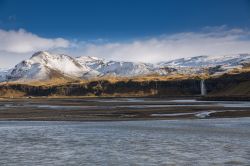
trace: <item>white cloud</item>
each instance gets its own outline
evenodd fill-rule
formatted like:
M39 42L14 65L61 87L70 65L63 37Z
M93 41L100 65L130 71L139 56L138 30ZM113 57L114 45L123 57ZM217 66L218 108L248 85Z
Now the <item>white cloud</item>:
M105 39L100 39L88 41L71 41L60 38L52 39L43 38L24 30L10 31L0 30L0 68L14 66L19 61L30 57L34 51L47 50L59 53L64 53L75 56L95 56L111 60L136 61L147 62L152 63L186 57L205 55L222 55L227 54L250 53L250 31L246 29L230 29L225 26L221 26L219 27L206 27L199 32L186 32L169 35L164 35L156 37L134 40L127 42L110 42Z
M190 32L180 33L169 35L164 35L159 37L137 40L130 42L124 43L120 42L99 44L84 44L78 53L91 56L95 56L115 60L134 61L151 62L151 63L179 58L195 56L202 55L218 55L229 54L246 53L250 53L250 33L248 30L238 29L228 29L225 25L220 27L205 27L202 31L198 32Z
M40 50L46 50L58 48L65 48L69 47L70 43L69 41L62 38L48 39L50 38L43 38L31 33L26 31L22 29L18 30L17 31L13 30L8 31L0 29L0 51L2 52L15 53L21 53L19 54L25 53L29 53Z

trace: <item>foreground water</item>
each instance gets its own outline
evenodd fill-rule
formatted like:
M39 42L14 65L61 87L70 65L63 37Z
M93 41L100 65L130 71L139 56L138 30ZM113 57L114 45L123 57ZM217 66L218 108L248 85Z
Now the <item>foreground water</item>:
M0 122L0 165L33 165L117 165L205 165L249 165L250 161L250 118L235 118L233 119L211 119L189 120L153 121L100 122L50 122L4 121Z

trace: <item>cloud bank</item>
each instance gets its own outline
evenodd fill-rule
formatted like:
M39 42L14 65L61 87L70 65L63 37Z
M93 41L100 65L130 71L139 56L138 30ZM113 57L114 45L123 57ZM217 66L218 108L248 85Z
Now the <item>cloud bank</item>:
M190 32L180 33L169 35L164 35L159 37L137 40L131 42L125 43L120 43L90 44L85 45L83 50L83 54L87 55L100 57L117 60L132 61L138 61L155 63L155 62L171 60L173 59L187 57L203 55L218 55L231 54L246 53L250 53L250 33L248 30L238 29L228 29L224 26L220 27L205 27L202 31L198 32Z
M227 54L250 53L250 31L247 29L230 29L224 25L219 27L206 27L198 32L189 32L177 33L169 35L163 35L155 37L138 39L125 42L109 42L105 39L99 39L95 41L72 41L61 38L44 38L21 29L16 31L10 30L11 31L0 30L0 67L12 66L24 59L29 58L35 51L44 50L51 51L57 53L64 53L75 56L94 56L111 60L128 61L136 61L154 63L161 61L166 61L179 58L203 55L223 55Z
M66 40L61 38L51 39L43 38L36 35L28 32L22 29L16 31L12 30L8 31L2 30L0 28L0 51L4 52L21 54L24 53L28 53L40 50L45 50L57 48L65 48L69 47L70 43L70 42Z

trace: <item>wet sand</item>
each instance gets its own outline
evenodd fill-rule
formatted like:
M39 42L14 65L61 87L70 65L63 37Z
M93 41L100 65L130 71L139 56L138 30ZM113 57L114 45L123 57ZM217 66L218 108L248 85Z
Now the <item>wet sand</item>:
M189 119L212 118L225 118L246 117L250 117L250 102L238 101L198 101L194 99L175 99L153 98L65 98L61 99L51 98L35 98L27 99L25 98L21 99L0 99L0 120L21 120L44 121L116 121L139 120L153 120L176 119Z

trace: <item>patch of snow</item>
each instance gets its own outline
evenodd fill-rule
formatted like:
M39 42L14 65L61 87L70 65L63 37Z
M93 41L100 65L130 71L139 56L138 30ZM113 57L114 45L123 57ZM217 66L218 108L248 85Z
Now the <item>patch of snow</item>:
M194 115L199 118L204 118L209 117L211 113L215 113L219 111L203 111L205 112L200 112Z

